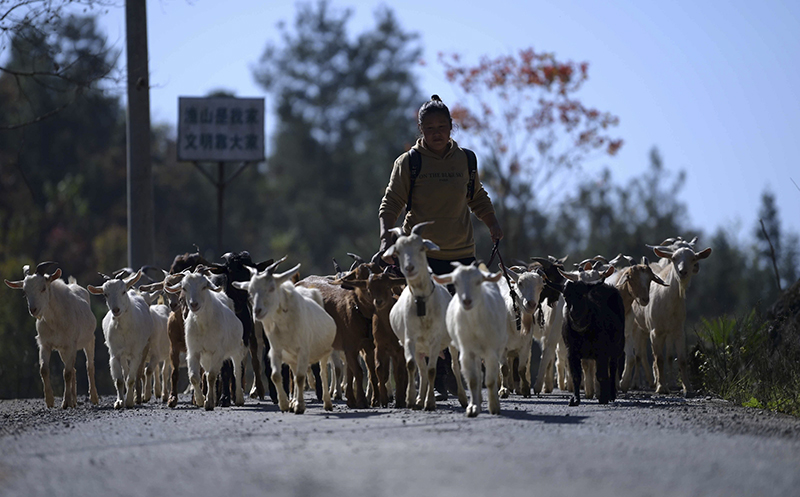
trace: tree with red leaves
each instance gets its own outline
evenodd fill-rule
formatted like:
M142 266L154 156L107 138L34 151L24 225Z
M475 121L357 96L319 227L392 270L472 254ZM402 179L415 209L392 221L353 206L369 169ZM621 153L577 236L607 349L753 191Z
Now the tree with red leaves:
M439 54L439 61L444 65L446 79L462 92L461 103L451 106L452 116L463 132L478 139L474 146L481 157L481 179L491 190L500 219L504 226L508 245L517 253L529 250L527 241L531 238L531 215L536 215L556 189L555 180L567 178L565 173L579 167L582 161L596 153L614 155L622 145L622 140L608 136L609 128L618 124L618 117L586 106L575 96L588 78L588 63L559 62L553 53L537 52L530 48L521 50L518 54L494 58L482 57L477 65L464 64L458 54Z

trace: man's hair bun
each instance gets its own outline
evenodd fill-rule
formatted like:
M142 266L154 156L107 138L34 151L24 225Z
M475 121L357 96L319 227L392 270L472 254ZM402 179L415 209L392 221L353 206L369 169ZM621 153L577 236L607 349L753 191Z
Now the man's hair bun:
M438 94L433 94L431 97L431 101L436 101L440 102L442 101Z

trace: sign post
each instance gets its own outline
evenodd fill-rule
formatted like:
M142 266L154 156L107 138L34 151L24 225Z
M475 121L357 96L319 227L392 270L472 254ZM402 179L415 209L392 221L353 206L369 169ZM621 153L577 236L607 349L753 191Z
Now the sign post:
M209 98L179 97L179 108L177 150L178 161L191 161L199 171L213 184L217 187L217 203L218 213L217 246L218 256L223 253L224 192L226 186L248 166L254 162L264 161L265 155L265 104L263 98L213 97ZM229 178L225 178L225 163L240 163L239 167ZM216 179L200 163L212 163L216 161L218 170Z

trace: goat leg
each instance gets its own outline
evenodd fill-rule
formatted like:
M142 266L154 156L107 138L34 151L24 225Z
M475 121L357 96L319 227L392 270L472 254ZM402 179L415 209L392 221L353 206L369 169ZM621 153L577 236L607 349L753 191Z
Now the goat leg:
M579 354L578 354L568 349L568 360L570 372L572 377L573 391L573 395L570 399L569 406L578 406L580 403L580 391L582 376L581 360Z

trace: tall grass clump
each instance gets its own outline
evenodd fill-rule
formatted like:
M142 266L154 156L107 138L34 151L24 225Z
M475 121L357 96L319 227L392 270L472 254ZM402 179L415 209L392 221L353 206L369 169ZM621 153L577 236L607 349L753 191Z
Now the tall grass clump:
M699 377L705 391L741 405L768 409L800 417L800 332L796 323L769 321L754 311L747 315L739 318L724 316L709 320L703 319L696 331L698 340L695 348L694 359Z

